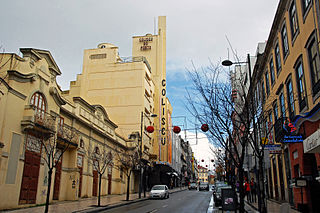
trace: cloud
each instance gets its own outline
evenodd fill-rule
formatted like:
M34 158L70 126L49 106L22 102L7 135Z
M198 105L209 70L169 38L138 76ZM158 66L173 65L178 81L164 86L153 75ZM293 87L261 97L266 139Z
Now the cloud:
M194 155L200 165L204 166L206 165L210 166L210 169L213 169L213 164L215 164L211 162L211 159L215 160L216 158L214 154L211 150L210 147L215 150L218 149L217 147L210 143L210 142L207 137L204 133L198 131L198 133L193 132L189 131L186 131L186 135L182 130L180 134L182 139L189 141L190 144L194 153ZM203 158L204 162L201 161Z
M184 72L191 60L198 64L207 64L209 58L215 61L228 56L227 50L228 46L225 35L229 37L234 47L241 56L249 52L253 53L258 42L267 39L278 0L261 1L251 0L238 1L176 0L149 1L135 0L109 1L87 0L78 1L74 0L58 0L51 4L38 0L32 0L26 1L3 1L0 17L0 23L2 27L1 42L7 51L16 52L21 47L34 47L51 51L63 73L58 81L63 88L68 87L70 81L76 78L76 74L82 72L82 58L83 50L96 47L99 42L109 42L119 46L121 56L131 56L131 37L135 35L141 35L154 32L154 18L160 15L167 15L167 58L168 64L167 73Z

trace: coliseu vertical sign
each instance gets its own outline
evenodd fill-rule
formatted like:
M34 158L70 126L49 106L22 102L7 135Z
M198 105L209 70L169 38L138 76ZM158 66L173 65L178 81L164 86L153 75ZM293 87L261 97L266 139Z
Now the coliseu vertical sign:
M166 144L166 112L166 81L164 78L161 83L162 87L161 94L161 144L164 145Z

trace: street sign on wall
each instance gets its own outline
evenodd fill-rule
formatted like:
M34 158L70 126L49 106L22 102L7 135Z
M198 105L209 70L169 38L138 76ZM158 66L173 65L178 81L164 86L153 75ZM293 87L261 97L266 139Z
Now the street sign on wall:
M265 145L265 149L269 150L270 154L281 154L282 152L281 145L279 144L272 144L270 145Z

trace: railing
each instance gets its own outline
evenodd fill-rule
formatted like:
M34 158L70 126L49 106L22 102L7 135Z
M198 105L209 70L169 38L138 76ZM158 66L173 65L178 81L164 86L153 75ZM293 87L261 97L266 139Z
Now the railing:
M78 144L79 138L78 134L75 128L69 126L65 124L61 125L58 125L57 132L57 136L65 141L71 142L77 144Z
M40 110L36 109L35 110L34 119L34 123L35 123L44 127L51 130L55 130L55 118L51 115L50 114Z
M44 111L40 110L35 107L31 105L29 105L25 107L23 120L21 121L21 125L23 129L23 130L30 129L35 129L37 126L39 131L55 132L55 117L48 113Z
M143 56L134 56L136 57L131 56L129 57L121 57L121 61L118 63L122 63L137 62L144 62L148 68L151 74L151 67L149 63L145 57Z

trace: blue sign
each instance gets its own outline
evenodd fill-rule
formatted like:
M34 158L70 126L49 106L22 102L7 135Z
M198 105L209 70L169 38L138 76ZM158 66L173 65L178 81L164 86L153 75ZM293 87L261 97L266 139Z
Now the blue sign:
M280 154L282 152L281 145L279 144L273 144L271 145L265 145L265 149L270 151L270 154Z
M265 148L269 150L278 150L280 148L281 150L281 145L279 144L274 144L272 145L265 145Z
M284 135L282 142L283 143L292 143L303 142L303 140L302 135Z

